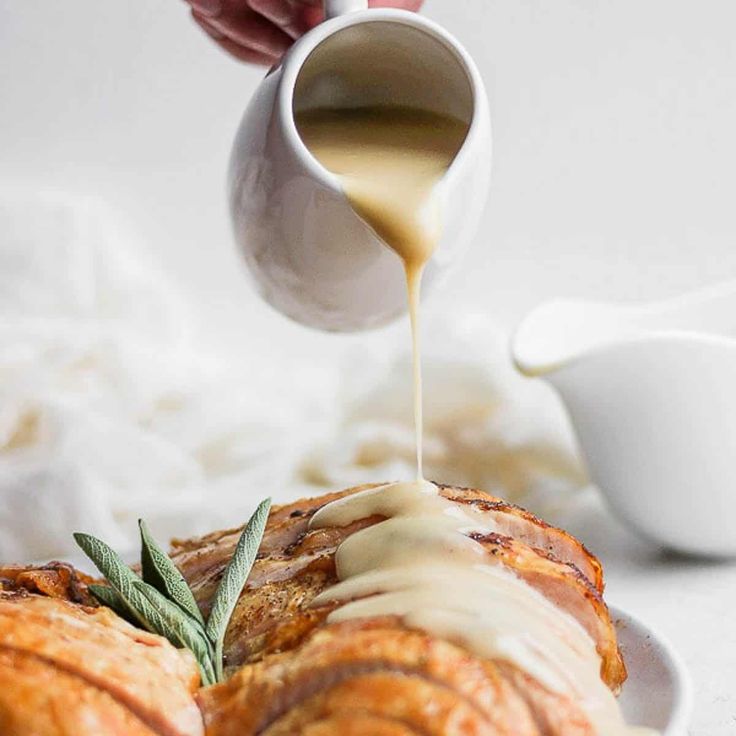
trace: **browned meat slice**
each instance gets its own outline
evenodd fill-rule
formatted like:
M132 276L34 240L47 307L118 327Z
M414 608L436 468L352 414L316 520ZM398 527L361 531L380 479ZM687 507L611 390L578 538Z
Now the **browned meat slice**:
M545 688L535 679L507 662L500 661L496 663L502 676L511 684L527 705L533 715L540 733L552 736L591 736L596 732L592 729L588 719L577 705L573 704L567 699L561 699L558 693L551 692Z
M411 724L413 731L430 736L451 736L455 734L466 736L480 736L498 732L478 712L476 708L458 696L457 692L418 675L392 671L380 671L351 677L318 693L287 712L263 732L269 736L288 736L302 731L305 725L320 723L325 727L327 719L333 720L341 717L345 720L358 715L364 715L392 723Z
M334 553L340 542L358 529L380 521L380 517L364 519L347 527L309 530L308 521L318 508L361 487L276 508L272 511L259 555L244 592L234 612L225 642L226 662L231 667L256 660L268 653L286 650L296 645L316 626L322 622L328 611L315 611L310 606L315 596L335 582ZM595 584L576 564L557 558L551 547L588 565L588 569L602 588L599 563L572 537L545 524L521 509L509 506L479 491L443 487L442 495L460 504L467 503L493 514L509 535L494 533L480 540L489 552L488 562L507 566L561 608L576 618L592 637L601 656L603 679L615 690L627 676L616 642L615 631L606 607ZM209 535L198 541L178 542L174 548L174 559L194 590L200 606L206 613L223 570L231 556L240 531L236 529Z
M618 690L627 677L623 659L618 648L615 629L606 605L597 589L574 567L560 563L550 555L544 555L515 539L494 534L478 538L489 553L488 560L512 569L517 575L578 621L594 641L601 660L601 678L614 690Z
M309 606L317 594L336 581L334 575L334 563L332 557L325 557L299 575L287 580L265 584L249 595L243 596L239 601L236 614L232 619L225 638L226 663L228 667L261 658L264 653L288 650L300 643L315 627L321 624L329 611L325 608L315 609Z
M0 598L0 683L8 683L7 687L0 685L0 724L11 724L0 732L32 736L54 736L73 733L77 736L97 736L108 733L157 734L164 736L200 736L203 725L193 695L199 681L197 666L191 654L174 648L164 639L132 627L108 609L84 607L64 600L19 592L2 592ZM49 681L46 696L31 691L30 683L36 675ZM64 720L65 712L70 719L74 713L78 721ZM109 723L110 730L106 731L99 725ZM16 665L23 674L16 678Z
M497 533L514 538L536 549L552 555L555 559L575 566L594 586L601 594L604 588L603 573L600 561L586 549L582 543L566 531L553 527L522 508L480 491L469 489L457 489L450 486L441 486L442 494L446 497L461 503L472 505L475 509L489 514L497 524Z
M101 736L154 736L157 732L148 727L137 715L116 700L107 692L35 655L0 648L0 733L7 736L94 734Z
M44 565L38 566L6 565L0 567L0 591L12 591L23 590L44 595L55 598L59 598L86 605L96 605L96 601L89 592L87 586L93 579L68 564L63 562L50 562Z
M200 691L199 699L203 712L208 736L230 736L262 733L271 736L302 733L340 734L351 732L341 728L354 717L382 724L383 732L455 735L482 734L489 736L538 736L540 732L527 704L492 662L479 660L458 646L421 632L404 629L396 618L385 618L328 625L316 631L302 646L292 652L270 656L258 663L240 669L225 683ZM562 698L557 705L562 709L570 708L576 719L579 715L575 706Z
M338 735L343 736L417 736L418 732L408 724L387 720L377 716L368 716L363 714L351 712L343 713L303 725L299 730L290 732L294 736L334 736ZM269 729L265 734L274 736Z
M478 510L488 513L498 526L498 533L515 538L534 548L550 554L560 561L576 566L599 591L604 591L601 563L576 539L565 531L552 527L525 510L477 490L440 486L442 495L461 504L471 504ZM286 554L305 537L310 519L317 510L333 500L373 487L378 484L370 484L299 501L274 508L271 513L268 531L261 548L262 556ZM218 573L230 557L242 527L209 534L199 539L174 541L173 549L194 580L201 581L209 575ZM316 550L318 541L323 541L324 549L335 545L329 529L309 534L311 547Z

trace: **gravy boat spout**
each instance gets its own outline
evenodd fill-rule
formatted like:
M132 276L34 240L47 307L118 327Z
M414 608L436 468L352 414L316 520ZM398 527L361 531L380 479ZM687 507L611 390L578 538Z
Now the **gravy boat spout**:
M512 351L516 365L525 375L542 377L556 387L568 409L593 481L600 487L612 509L641 534L669 548L685 552L721 556L736 556L736 281L671 300L637 306L625 306L577 301L553 301L536 309L523 321L513 338Z

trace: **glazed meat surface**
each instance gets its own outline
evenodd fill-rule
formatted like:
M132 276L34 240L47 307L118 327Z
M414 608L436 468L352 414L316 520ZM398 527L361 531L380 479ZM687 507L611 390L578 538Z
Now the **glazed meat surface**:
M0 591L11 592L29 592L95 607L96 603L87 586L93 579L66 562L51 562L40 566L12 565L0 566Z
M193 697L200 680L196 664L190 653L175 649L164 639L133 627L107 608L86 606L68 599L87 597L82 580L72 568L63 565L57 568L5 568L0 571L0 731L3 736L156 736L199 736L203 733L202 718ZM41 585L50 595L27 592Z
M273 508L257 560L231 620L225 643L226 663L232 678L199 694L209 736L237 734L461 734L574 736L593 733L590 723L575 702L550 691L508 662L482 660L457 644L403 626L397 618L366 619L329 625L325 620L335 605L311 606L315 596L337 582L334 557L337 546L351 533L382 520L381 516L366 518L341 528L309 529L309 519L326 503L368 487L362 487ZM577 540L520 509L478 491L443 486L442 495L460 505L469 504L493 520L494 533L474 537L486 549L489 564L504 565L580 623L593 639L601 660L601 678L615 691L626 677L610 616L601 596L603 583L600 564ZM194 540L174 542L173 558L187 579L205 613L241 530L231 529Z
M264 658L260 663L240 669L228 682L200 693L208 735L265 734L272 736L312 732L335 734L369 733L368 723L381 724L383 728L401 728L395 733L415 733L445 736L484 734L491 736L534 736L540 733L537 720L545 717L547 709L554 710L568 728L564 734L588 734L587 721L575 704L563 697L547 697L548 703L539 703L536 715L515 684L514 677L492 662L480 660L453 644L417 631L405 630L396 619L386 618L330 625L320 629L298 651ZM569 730L572 723L581 725L577 731Z

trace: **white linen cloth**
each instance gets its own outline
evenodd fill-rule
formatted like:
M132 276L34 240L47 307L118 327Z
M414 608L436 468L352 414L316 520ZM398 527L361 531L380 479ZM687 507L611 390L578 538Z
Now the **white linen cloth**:
M259 500L270 493L278 501L362 482L412 477L414 466L409 357L403 345L383 353L382 357L346 354L338 404L326 395L322 415L314 418L314 395L309 406L288 400L276 387L268 397L231 373L227 353L203 357L191 328L194 305L186 303L162 270L142 257L135 236L117 214L95 199L56 194L0 193L0 563L75 555L72 530L93 532L124 552L137 546L135 519L145 517L161 540L241 523ZM435 317L429 312L425 359L426 476L434 480L477 486L546 511L585 483L566 421L554 396L542 384L517 377L509 364L503 335L493 333L487 319Z

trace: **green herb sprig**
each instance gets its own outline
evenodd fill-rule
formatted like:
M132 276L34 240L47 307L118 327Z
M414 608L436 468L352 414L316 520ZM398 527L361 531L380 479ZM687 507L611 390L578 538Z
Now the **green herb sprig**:
M202 684L208 686L224 679L223 652L224 637L231 616L254 563L264 532L271 504L270 498L260 503L244 528L214 596L211 611L207 621L203 618L192 592L179 570L151 535L144 521L139 519L142 578L135 574L108 544L89 534L75 532L74 539L110 585L90 585L89 589L98 601L134 624L167 638L176 648L188 648L194 655L200 668Z

